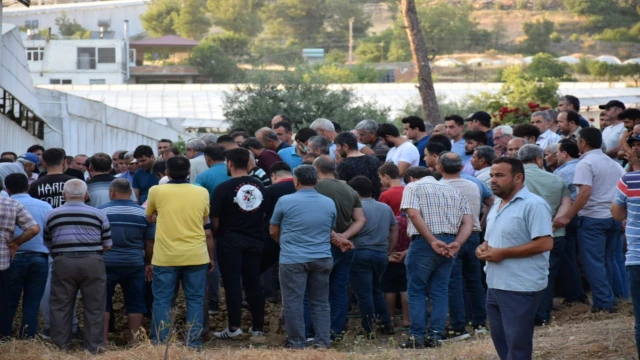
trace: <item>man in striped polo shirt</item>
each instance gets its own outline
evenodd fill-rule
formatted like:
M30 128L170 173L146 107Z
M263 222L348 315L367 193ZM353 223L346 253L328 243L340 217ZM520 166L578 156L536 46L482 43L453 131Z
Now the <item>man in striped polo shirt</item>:
M51 338L54 343L65 350L70 348L72 334L71 330L73 307L78 289L82 293L85 333L83 343L83 348L95 355L104 345L104 312L106 304L106 275L103 255L112 245L110 226L106 215L101 211L85 204L88 194L86 185L82 180L75 179L66 181L63 191L64 204L50 212L45 223L44 240L54 259L51 276L50 319L51 325Z
M626 173L619 181L614 201L610 209L614 219L619 221L627 220L625 232L627 242L626 265L629 281L635 319L635 335L638 354L640 354L640 171ZM628 142L632 149L636 147L640 142L640 135L630 137Z

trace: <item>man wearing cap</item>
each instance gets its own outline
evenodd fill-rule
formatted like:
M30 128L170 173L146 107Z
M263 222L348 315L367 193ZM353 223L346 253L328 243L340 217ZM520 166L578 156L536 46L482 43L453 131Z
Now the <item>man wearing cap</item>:
M631 150L626 153L626 158L629 163L627 168L627 172L640 171L640 134L633 134L627 139L627 143L631 149Z
M471 122L471 130L476 131L483 131L486 133L488 141L487 145L492 147L494 146L493 137L493 130L490 128L491 124L491 117L488 113L483 111L479 111L474 113L468 118L464 121Z
M611 100L606 104L598 107L606 112L604 117L609 124L602 132L603 142L605 146L605 150L607 155L615 159L617 158L618 153L621 149L622 145L619 141L625 129L625 127L618 115L625 109L625 105L621 102L616 100Z
M38 173L35 173L35 170L39 167L40 163L38 156L31 153L27 153L20 156L16 161L20 163L24 166L24 169L28 177L29 186L33 182L38 179Z

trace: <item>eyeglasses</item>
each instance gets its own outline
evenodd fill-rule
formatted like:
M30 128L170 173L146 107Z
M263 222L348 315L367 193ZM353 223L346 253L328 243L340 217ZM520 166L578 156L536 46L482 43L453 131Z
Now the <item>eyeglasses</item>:
M507 136L505 135L501 135L499 136L494 136L493 138L494 142L495 140L499 140Z

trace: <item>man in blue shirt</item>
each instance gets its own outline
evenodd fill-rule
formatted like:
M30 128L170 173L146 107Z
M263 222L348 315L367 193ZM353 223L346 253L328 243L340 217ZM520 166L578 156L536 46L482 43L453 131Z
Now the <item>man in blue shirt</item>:
M116 285L120 284L123 291L131 338L134 338L142 324L143 314L147 312L145 301L145 274L148 280L152 275L151 260L153 252L153 242L155 235L155 224L148 222L143 208L130 199L132 192L129 182L124 179L114 179L110 185L109 194L111 201L99 207L106 215L111 226L113 246L110 251L104 254L104 259L106 271L107 297L105 316L105 345L107 340L110 312L112 308L112 300Z
M488 214L485 242L477 248L476 253L479 259L486 261L485 271L487 275L487 311L490 323L493 343L501 359L532 359L534 318L548 281L549 253L553 246L551 209L545 200L529 191L524 184L525 176L524 167L520 160L509 158L502 158L494 161L491 171L491 184L497 199Z
M19 337L33 338L38 328L38 316L40 301L44 293L49 272L48 257L49 251L43 242L44 225L48 214L53 208L47 202L32 198L27 192L29 186L27 176L23 174L10 174L5 179L6 189L13 199L22 203L41 229L37 235L27 242L21 245L11 262L9 269L10 282L9 286L8 311L8 320L12 323L22 294L23 299L22 308L22 322L19 333ZM20 236L24 232L16 225L14 232L14 237Z
M158 185L159 179L152 171L155 160L153 150L150 146L144 145L139 145L134 152L134 157L139 167L137 171L134 173L132 187L139 204L143 204L147 199L149 189L153 186Z
M317 135L315 130L313 130L310 128L303 128L298 131L295 136L296 146L289 147L278 151L278 155L280 156L282 160L290 166L292 170L301 165L303 161L303 156L309 152L308 144L308 140L312 137Z
M313 166L303 165L294 170L294 184L298 192L279 198L270 221L270 236L280 244L280 277L285 325L285 329L288 336L288 346L292 348L304 348L306 344L304 313L304 294L308 293L315 333L314 347L326 348L330 347L330 335L329 277L333 266L331 247L331 234L337 220L337 212L334 202L329 198L318 193L315 189L318 179L317 171ZM309 204L313 204L314 211L309 211Z
M218 185L232 178L228 175L224 155L224 147L217 145L208 145L204 151L204 158L209 168L198 176L195 183L197 185L206 188L208 191L211 198L215 189Z
M415 145L416 146L421 157L419 164L419 166L426 167L426 163L422 156L427 143L431 135L426 131L426 127L424 123L424 120L419 117L415 116L404 117L401 121L403 125L404 133L407 139L414 141Z

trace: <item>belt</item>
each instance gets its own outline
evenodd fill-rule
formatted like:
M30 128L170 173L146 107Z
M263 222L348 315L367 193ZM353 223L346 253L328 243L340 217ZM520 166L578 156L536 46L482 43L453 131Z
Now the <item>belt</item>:
M413 241L419 238L423 238L422 235L416 234L418 235L412 235L411 237L411 241ZM440 234L434 234L434 236L442 235L451 236L456 236L456 234L449 234L444 233Z
M83 251L81 252L63 252L52 254L53 258L60 256L76 256L95 255L103 255L103 251Z
M16 258L29 257L41 257L48 258L49 254L37 252L23 252L21 253L17 253L13 256Z

